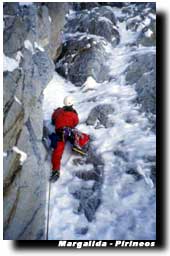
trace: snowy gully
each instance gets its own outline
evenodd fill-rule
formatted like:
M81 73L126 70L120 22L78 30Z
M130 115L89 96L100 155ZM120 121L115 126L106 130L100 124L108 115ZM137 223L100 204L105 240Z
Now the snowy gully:
M51 115L56 108L62 107L64 98L70 94L75 100L74 106L78 114L80 121L76 128L90 135L91 139L88 157L81 158L72 152L71 145L67 143L62 157L60 179L54 184L47 187L47 240L59 241L59 247L115 247L119 248L126 247L148 247L155 246L148 241L155 241L156 237L156 135L154 129L155 112L148 114L149 108L155 110L155 57L156 49L154 45L146 46L137 43L137 39L143 32L143 23L153 23L154 19L149 18L150 12L143 6L143 12L146 17L138 26L138 30L128 28L133 20L119 8L106 7L112 18L114 13L117 20L117 30L120 36L120 41L117 45L96 34L74 32L72 24L80 24L78 11L68 13L67 25L69 29L63 33L65 39L64 43L68 44L68 49L57 63L56 72L44 91L43 109L44 113L44 125L50 133L54 132L51 122ZM136 15L136 10L139 6L130 4L129 9L137 20L142 18ZM92 17L100 10L106 12L100 7L91 9L86 13ZM106 22L109 27L110 21L101 15L99 22ZM148 112L144 109L148 105ZM81 51L83 46L85 50ZM140 14L141 9L137 12Z

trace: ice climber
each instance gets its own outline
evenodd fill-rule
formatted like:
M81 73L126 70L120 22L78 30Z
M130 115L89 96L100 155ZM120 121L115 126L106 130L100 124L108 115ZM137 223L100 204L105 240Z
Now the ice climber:
M78 114L77 113L75 109L73 108L74 100L72 96L66 96L64 99L64 107L60 108L58 108L53 112L52 117L52 124L55 125L55 129L57 138L57 142L52 153L52 159L51 157L52 165L52 173L50 179L50 181L54 182L59 178L60 174L60 164L66 141L69 139L72 131L72 128L75 128L79 122Z

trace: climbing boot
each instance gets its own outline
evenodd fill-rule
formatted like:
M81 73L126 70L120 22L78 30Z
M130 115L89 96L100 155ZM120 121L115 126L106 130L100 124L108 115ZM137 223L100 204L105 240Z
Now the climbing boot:
M58 170L54 171L53 170L50 178L50 182L56 182L60 176L60 171Z

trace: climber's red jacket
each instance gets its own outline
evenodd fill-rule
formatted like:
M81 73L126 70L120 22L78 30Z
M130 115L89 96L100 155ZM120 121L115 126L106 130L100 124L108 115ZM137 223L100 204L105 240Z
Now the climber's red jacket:
M77 112L71 107L64 107L62 108L58 108L55 110L54 111L52 115L52 122L55 126L56 129L58 129L66 127L74 128L79 122L79 120Z
M71 107L62 107L64 108L59 108L54 111L52 115L52 122L55 126L56 130L59 129L66 127L74 128L78 123L79 121L78 115L76 111ZM59 171L60 169L61 160L65 145L65 141L58 141L57 144L56 148L53 150L52 157L51 162L52 160L52 167L53 171Z

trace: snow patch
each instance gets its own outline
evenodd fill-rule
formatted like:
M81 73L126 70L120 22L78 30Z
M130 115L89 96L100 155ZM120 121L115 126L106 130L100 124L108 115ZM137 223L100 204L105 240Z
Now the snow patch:
M21 59L22 57L23 59L23 55L21 51L18 51L16 55L16 57L15 57L17 62L20 63Z
M16 96L15 94L14 99L19 105L22 105L21 101L16 97Z
M149 38L150 37L153 35L153 31L149 29L145 32L145 36Z
M23 165L23 164L26 160L27 158L27 154L18 148L18 147L15 146L11 149L14 149L12 150L18 154L20 154L20 164Z
M52 20L50 16L48 17L51 24Z
M45 51L44 48L37 44L39 43L35 42L34 43L34 47L38 49L43 52Z
M34 49L32 44L29 40L25 40L24 43L24 47L29 50L33 55L34 53Z
M149 175L150 175L150 170L148 169L143 170L142 166L139 164L138 163L137 169L138 173L143 176L146 183L147 184L151 187L149 188L153 188L154 186L153 182L152 181L152 180Z
M83 92L85 92L89 90L95 90L98 84L93 77L89 76L85 82L82 86L83 87L81 87Z
M92 45L88 44L87 43L86 48L91 48L91 46Z
M151 19L148 17L146 17L144 21L143 20L143 24L146 26L149 26L151 22Z
M148 13L150 14L148 15L151 19L156 20L156 15L152 13Z
M149 27L149 26L151 22L151 19L148 17L146 17L140 24L137 29L137 32L141 32L141 29L142 31L145 27Z
M12 72L19 67L19 61L12 58L8 57L4 54L3 55L3 69L4 73L6 71Z
M119 23L119 27L120 39L120 45L124 45L125 44L134 42L137 37L136 33L130 30L129 29L127 34L126 26L126 22L121 22L123 23Z
M7 152L3 152L3 156L4 158L7 157Z

